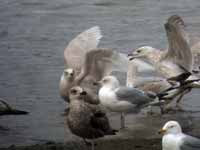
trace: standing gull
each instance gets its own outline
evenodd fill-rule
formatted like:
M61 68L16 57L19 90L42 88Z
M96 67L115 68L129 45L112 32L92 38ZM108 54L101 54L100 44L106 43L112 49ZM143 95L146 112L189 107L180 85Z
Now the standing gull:
M119 82L116 77L112 76L106 76L99 82L102 86L99 91L99 99L102 105L109 109L111 111L116 112L120 112L121 114L121 128L124 128L125 126L124 114L123 113L133 110L136 112L140 111L141 107L142 108L151 102L154 101L155 97L155 95L151 95L137 89L131 87L121 86L120 86Z
M64 51L65 67L64 71L61 77L60 84L59 88L61 97L66 101L69 101L69 92L68 94L70 88L76 85L83 85L85 88L87 85L87 91L89 96L93 97L97 94L98 88L91 84L95 81L99 81L105 76L110 74L114 71L127 72L127 68L125 67L128 63L128 59L126 56L126 54L120 53L112 49L102 48L97 48L97 47L102 36L100 29L97 25L81 33L72 40L68 45ZM139 60L135 60L136 64L143 66L147 71L153 69L147 64ZM92 98L93 100L96 98Z
M174 77L169 78L159 77L157 74L152 77L140 77L138 72L138 68L132 60L129 61L127 76L127 86L134 87L146 92L150 91L151 92L158 94L164 92L164 93L167 92L168 94L164 97L165 99L165 106L166 110L171 110L172 108L170 104L171 104L172 100L174 100L176 97L176 108L180 109L182 108L178 105L179 103L179 102L185 93L183 92L184 88L180 87L190 81L185 81L191 74L190 72L186 72ZM162 107L161 111L164 112L164 110ZM190 90L190 87L188 87L188 90Z
M138 68L132 60L130 60L128 65L127 80L127 86L136 88L145 92L152 92L156 94L162 93L163 92L173 87L175 83L171 84L172 83L168 82L166 78L159 77L155 76L151 77L140 77L138 72ZM175 89L170 91L169 90L167 97L171 97L180 89ZM165 101L165 104L168 104L168 106L164 108L169 108L170 108L169 102L170 104L171 100L170 98ZM164 113L164 109L163 107L159 106L161 107L161 113Z
M67 116L67 123L69 128L72 133L78 136L83 138L87 144L86 139L91 139L91 140L102 137L106 135L111 135L115 134L115 130L113 130L110 126L108 118L107 118L105 113L102 111L98 105L94 105L87 103L86 103L84 99L86 98L87 92L83 90L80 86L76 86L70 89L70 108L69 112ZM94 144L92 140L92 149L94 149Z
M148 46L141 47L137 49L133 52L133 57L136 58L142 58L146 60L154 66L158 72L159 72L163 75L168 78L171 77L176 76L185 72L191 72L193 65L193 58L191 50L188 42L188 38L187 35L184 30L184 26L185 26L183 21L180 16L174 15L170 17L165 25L165 28L168 40L168 50L161 51L152 47Z
M184 22L181 17L177 15L172 15L165 24L165 28L167 36L168 42L168 50L161 51L152 47L147 46L141 47L135 50L132 55L132 58L140 58L146 61L154 66L156 71L163 75L166 78L172 78L176 76L180 75L184 73L190 72L194 69L193 60L194 59L192 53L189 43L189 39L187 34L185 31L184 26L185 28ZM185 89L183 88L177 101L177 105L179 103L182 98L184 94L186 94L191 91L192 88L199 88L200 86L199 82L191 82L190 87ZM194 80L198 79L197 75L192 74L188 79L189 80Z
M83 80L87 73L86 71L87 71L86 67L88 67L89 66L85 65L85 69L83 66L89 56L87 52L92 50L96 48L99 42L99 41L102 37L101 32L98 26L95 26L81 33L72 40L65 49L64 52L64 57L66 70L65 68L64 70L60 80L59 88L60 94L63 99L68 102L69 100L69 89L75 85L81 83L82 79Z
M162 138L162 150L200 150L200 139L199 139L195 137L190 136L183 133L181 127L177 121L168 121L159 132L164 134Z

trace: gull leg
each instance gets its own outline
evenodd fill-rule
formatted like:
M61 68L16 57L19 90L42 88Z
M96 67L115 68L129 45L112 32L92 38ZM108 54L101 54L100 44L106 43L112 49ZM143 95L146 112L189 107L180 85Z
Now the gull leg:
M91 144L92 143L88 142L84 137L83 140L86 145L86 146L90 146Z
M164 109L164 106L162 105L158 106L160 107L160 112L162 116L165 112Z
M122 111L121 116L121 129L124 129L125 127L125 115Z
M91 142L92 146L91 144L91 150L94 150L95 145L93 139Z
M178 105L182 99L183 96L191 91L191 89L187 89L183 92L182 92L178 99L176 101L176 106L178 106Z

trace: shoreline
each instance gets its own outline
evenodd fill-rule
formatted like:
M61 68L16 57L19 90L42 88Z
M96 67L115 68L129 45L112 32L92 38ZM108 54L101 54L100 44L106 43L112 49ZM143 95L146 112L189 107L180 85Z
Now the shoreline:
M111 149L120 150L124 150L122 149L131 150L155 150L160 150L161 148L161 139L143 139L123 138L113 138L109 139L105 138L100 139L96 140L95 150L113 150ZM12 145L8 147L4 148L0 148L0 150L65 150L86 150L90 149L90 147L85 145L83 141L79 140L77 141L68 141L64 143L49 142L42 144L38 144L23 146L18 146Z

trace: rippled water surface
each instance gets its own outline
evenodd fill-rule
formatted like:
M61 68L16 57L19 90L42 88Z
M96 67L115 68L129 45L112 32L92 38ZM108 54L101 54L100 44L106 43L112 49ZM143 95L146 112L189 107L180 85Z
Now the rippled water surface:
M58 87L60 76L64 67L63 54L63 50L69 41L80 32L95 25L99 25L101 27L104 37L101 42L100 46L116 48L120 51L125 52L142 45L151 45L155 47L162 48L166 48L166 39L163 24L168 17L173 14L180 14L184 19L190 32L197 36L200 36L200 4L199 0L28 0L0 0L0 97L7 99L9 103L19 109L28 110L31 114L24 116L6 116L0 117L0 125L9 129L5 131L0 131L0 146L6 146L12 144L32 144L52 140L62 142L73 137L64 125L64 120L62 114L64 107L64 103L59 96ZM184 100L189 99L186 104L193 105L200 105L199 101L199 91L197 89Z

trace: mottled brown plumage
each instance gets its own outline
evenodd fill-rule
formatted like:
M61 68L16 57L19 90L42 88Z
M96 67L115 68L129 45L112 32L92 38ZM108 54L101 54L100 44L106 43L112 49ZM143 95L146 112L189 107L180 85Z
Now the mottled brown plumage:
M112 129L111 128L107 116L106 118L106 114L102 111L98 105L95 105L87 103L84 100L87 94L86 93L81 87L77 86L73 87L70 91L70 108L69 113L67 116L67 123L69 128L72 133L76 135L85 139L95 139L101 137L105 136L103 135L115 134L114 130Z

